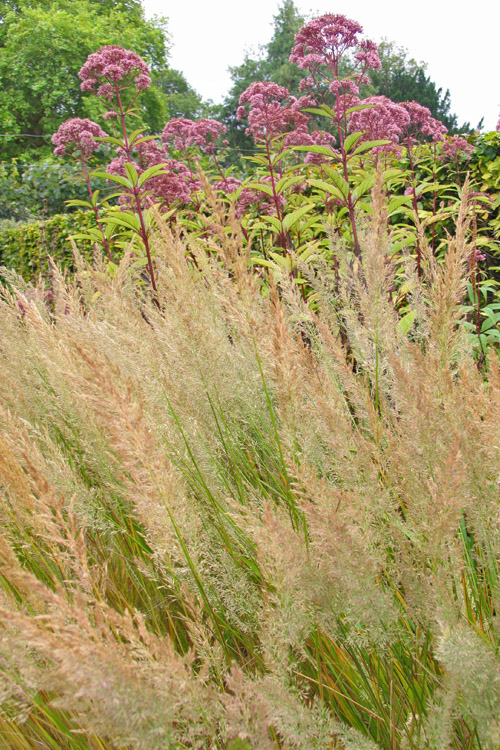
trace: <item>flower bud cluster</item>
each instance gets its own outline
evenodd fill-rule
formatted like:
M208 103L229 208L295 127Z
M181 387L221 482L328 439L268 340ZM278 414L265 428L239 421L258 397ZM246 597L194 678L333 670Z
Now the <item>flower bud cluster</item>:
M220 140L222 136L226 134L226 126L216 120L204 118L196 121L185 118L173 118L166 124L161 137L163 142L186 154L192 146L198 147L202 152L212 154L216 148L224 147L228 145L228 140Z
M360 24L340 14L326 14L307 23L295 37L295 42L289 60L303 70L309 71L309 75L305 77L301 83L301 90L311 90L324 88L331 93L339 94L337 87L341 85L343 93L357 94L361 83L367 82L366 73L367 69L380 69L381 65L376 44L369 40L357 39L362 30ZM348 74L341 78L341 62L347 52L350 56L351 66Z
M392 153L398 156L401 152L397 145L410 125L410 116L407 110L403 105L395 103L386 96L372 96L361 101L361 105L370 105L365 109L357 110L351 114L348 123L348 130L352 132L363 132L362 141L389 140L388 144L374 148L372 153Z
M133 86L139 91L149 88L151 82L149 66L136 53L116 45L105 45L96 52L90 55L85 63L79 71L79 76L82 81L81 86L82 91L90 91L94 92L103 99L112 99L117 90L128 87Z
M100 143L94 139L108 136L106 132L102 130L98 124L88 119L72 118L61 124L58 130L52 137L52 142L56 147L53 152L57 155L63 155L68 153L68 148L78 151L81 156L86 159L95 151L99 148Z
M278 136L291 131L307 132L307 125L310 118L308 114L302 111L306 107L314 105L316 100L309 96L303 96L298 99L290 95L288 89L273 82L254 82L241 95L239 101L240 105L237 110L237 118L241 121L247 114L245 104L249 105L247 134L251 134L256 142L271 141Z

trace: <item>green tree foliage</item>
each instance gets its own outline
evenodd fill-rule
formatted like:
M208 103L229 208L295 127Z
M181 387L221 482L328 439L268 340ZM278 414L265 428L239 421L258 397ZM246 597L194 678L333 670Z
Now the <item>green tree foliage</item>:
M240 96L247 87L254 81L273 81L288 88L292 94L297 94L300 81L303 77L302 71L295 65L289 62L289 55L294 42L294 37L304 23L304 19L298 12L293 0L283 0L277 14L274 18L274 30L272 38L268 44L261 47L259 56L253 57L247 54L242 64L229 68L233 84L218 114L228 128L228 139L233 148L253 150L253 141L245 133L246 125L237 121L236 114Z
M198 117L207 115L208 107L202 100L200 96L189 84L182 73L176 70L164 66L160 69L154 70L152 78L155 89L160 92L166 100L169 118L182 117L193 119Z
M426 64L408 57L408 52L405 48L396 46L394 42L383 40L378 47L379 55L382 65L381 70L371 70L370 75L371 82L370 94L384 95L396 102L408 101L413 100L430 109L432 116L441 121L448 129L450 133L465 132L470 132L471 128L469 122L459 127L457 116L450 111L451 103L449 90L444 91L436 85L426 73Z
M105 44L119 44L140 54L150 65L155 83L142 99L141 119L151 131L158 132L169 117L171 101L175 114L192 112L197 98L180 73L169 70L166 62L168 47L165 19L146 20L141 3L136 0L117 2L110 0L59 0L55 3L44 0L7 0L0 3L0 88L2 92L0 107L0 128L3 133L24 134L31 137L1 139L0 154L3 159L29 154L30 159L39 158L48 153L51 135L64 120L70 117L88 117L95 119L100 113L94 98L84 95L79 89L78 71L89 54ZM165 78L170 79L170 86L163 85Z

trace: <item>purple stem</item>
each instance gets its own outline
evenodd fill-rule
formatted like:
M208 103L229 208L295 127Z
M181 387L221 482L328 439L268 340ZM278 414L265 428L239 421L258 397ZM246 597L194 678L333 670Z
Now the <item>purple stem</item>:
M97 206L93 201L93 194L89 176L88 175L86 167L86 161L83 152L81 155L82 169L84 177L87 187L90 199L91 204L94 212L97 225L101 233L104 246L107 254L110 261L113 262L113 258L110 250L109 243L105 235L102 225L100 221L99 212Z
M148 269L153 290L157 293L157 289L153 267L148 236L144 220L140 197L141 190L135 184L132 191L140 223L140 233L145 247L148 264ZM132 162L131 149L127 134L125 117L126 113L123 107L120 95L120 89L116 83L115 88L120 114L120 120L121 120L125 154L129 162Z

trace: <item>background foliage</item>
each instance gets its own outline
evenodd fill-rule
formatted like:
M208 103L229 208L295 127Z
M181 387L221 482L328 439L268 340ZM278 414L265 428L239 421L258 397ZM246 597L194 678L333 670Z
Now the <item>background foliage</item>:
M89 54L105 44L118 44L134 50L146 60L154 73L155 83L143 97L140 116L144 124L154 132L158 132L168 118L179 114L192 115L201 107L201 101L180 73L170 70L167 63L168 43L165 18L146 20L141 3L136 0L120 3L91 0L59 0L55 3L42 0L8 0L0 3L0 87L2 91L0 118L2 133L23 134L21 138L0 138L0 159L19 157L30 162L50 153L50 137L64 120L73 117L88 117L94 120L102 110L96 111L96 101L83 96L79 86L78 72Z

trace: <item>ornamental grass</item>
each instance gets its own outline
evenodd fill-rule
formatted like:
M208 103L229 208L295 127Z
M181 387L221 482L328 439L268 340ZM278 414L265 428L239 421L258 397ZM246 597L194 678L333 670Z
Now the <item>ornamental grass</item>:
M306 304L291 276L265 278L250 265L237 221L215 202L212 240L177 236L161 218L151 243L157 291L154 295L127 253L112 277L102 260L89 265L75 251L76 275L66 277L53 265L50 295L6 272L0 309L0 746L4 750L157 750L191 748L230 750L494 749L500 746L499 578L500 372L496 355L480 371L462 317L471 249L466 242L466 194L455 232L439 265L421 236L422 276L410 257L404 268L410 318L399 319L390 292L403 271L392 260L380 179L373 196L373 220L360 224L360 259L337 244L337 273L319 263L302 268L315 297Z

